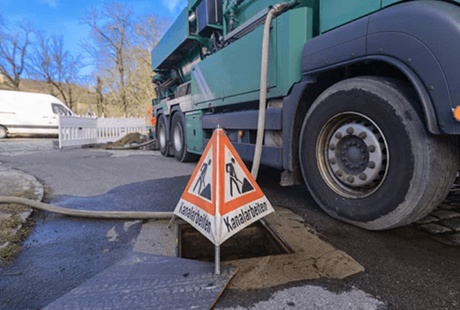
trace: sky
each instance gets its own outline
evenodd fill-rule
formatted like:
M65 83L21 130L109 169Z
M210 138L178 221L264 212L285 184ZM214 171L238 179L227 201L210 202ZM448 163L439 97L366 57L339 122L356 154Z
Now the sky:
M88 37L89 31L89 27L80 23L80 19L84 16L89 9L113 1L95 0L0 0L0 15L7 21L11 23L19 22L26 20L31 21L33 29L44 31L49 35L55 34L64 36L65 48L76 55L73 51L81 50L80 43L83 39ZM173 21L187 4L187 0L116 0L120 3L129 4L134 10L135 15L142 16L142 15L153 14L162 19Z

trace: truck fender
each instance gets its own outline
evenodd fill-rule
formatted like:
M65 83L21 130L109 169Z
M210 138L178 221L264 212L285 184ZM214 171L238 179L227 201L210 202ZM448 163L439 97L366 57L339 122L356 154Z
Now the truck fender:
M460 134L460 124L453 119L451 110L460 104L460 99L456 103L452 98L460 98L460 82L456 76L458 67L452 64L458 63L458 54L460 50L460 9L456 4L440 1L411 1L395 5L314 38L305 44L302 59L302 68L303 74L319 73L359 61L383 61L396 67L411 81L420 98L426 119L429 131L433 133Z

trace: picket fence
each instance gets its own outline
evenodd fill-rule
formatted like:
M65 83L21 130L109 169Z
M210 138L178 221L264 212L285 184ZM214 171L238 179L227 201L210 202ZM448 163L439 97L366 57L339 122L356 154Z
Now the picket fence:
M113 142L123 137L127 134L137 132L143 134L147 134L146 120L143 118L100 118L73 116L59 116L59 148L70 146L79 146L89 144Z

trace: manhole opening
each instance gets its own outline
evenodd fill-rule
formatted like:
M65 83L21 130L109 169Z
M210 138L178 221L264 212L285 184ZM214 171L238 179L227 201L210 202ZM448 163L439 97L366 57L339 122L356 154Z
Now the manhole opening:
M294 253L293 249L267 224L259 221L247 227L230 238L220 245L220 261L226 261L266 256L271 255L277 255ZM178 224L178 257L213 262L215 258L215 245L189 224Z

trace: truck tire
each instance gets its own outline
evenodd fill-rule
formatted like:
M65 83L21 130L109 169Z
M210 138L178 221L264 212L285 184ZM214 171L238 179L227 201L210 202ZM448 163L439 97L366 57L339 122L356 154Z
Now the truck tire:
M180 162L188 162L192 161L196 159L196 155L188 152L186 143L185 134L186 136L185 129L185 115L181 112L176 112L173 116L172 120L171 139L172 146L174 155L176 159Z
M165 116L164 115L160 115L157 126L157 132L158 146L160 150L160 153L164 156L168 156L169 154L169 143L167 133L167 121Z
M410 88L400 81L391 79L371 77L360 77L342 81L330 87L316 99L306 116L301 130L299 154L302 173L307 186L314 199L324 211L333 217L366 229L375 230L383 230L406 225L423 217L436 207L446 196L455 178L459 165L459 150L458 141L455 137L435 136L428 133L415 109L417 103Z
M7 129L5 127L1 126L0 127L0 139L3 139L7 137Z

